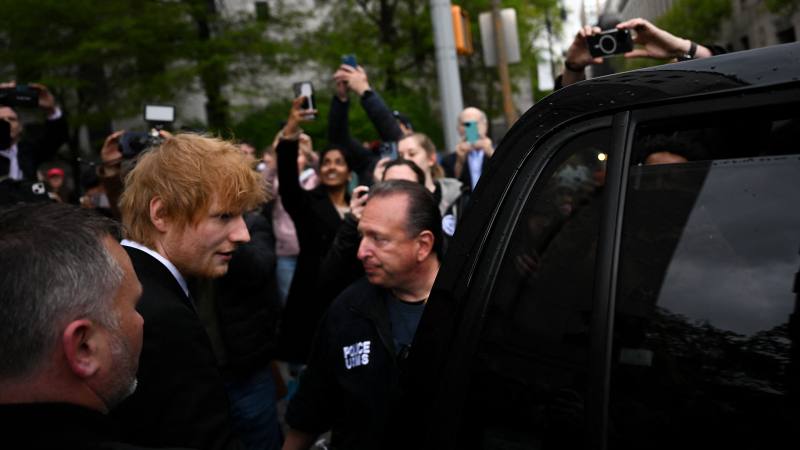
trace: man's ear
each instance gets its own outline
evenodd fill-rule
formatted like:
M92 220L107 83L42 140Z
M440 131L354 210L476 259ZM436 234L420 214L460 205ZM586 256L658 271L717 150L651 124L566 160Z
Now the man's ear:
M65 356L70 368L75 375L81 378L89 378L95 374L100 368L100 352L103 342L103 336L98 326L88 319L79 319L69 323L62 334L62 344Z
M168 221L165 215L165 207L161 197L154 197L149 204L149 213L151 222L158 231L164 233L168 232Z
M417 261L420 262L424 261L431 253L433 251L434 243L435 238L432 232L428 230L423 230L417 237L418 248L417 251Z

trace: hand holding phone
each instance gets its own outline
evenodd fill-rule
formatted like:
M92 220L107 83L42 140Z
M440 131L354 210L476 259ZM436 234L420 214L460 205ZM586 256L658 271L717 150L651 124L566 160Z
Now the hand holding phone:
M313 85L310 81L304 81L302 82L294 83L293 87L294 89L295 98L300 96L305 97L301 106L302 110L314 110L315 108L314 92ZM303 114L303 118L309 120L315 119L315 114L311 113Z
M350 206L350 213L354 216L356 220L360 220L365 206L368 200L369 187L361 185L355 188L352 193L349 206Z

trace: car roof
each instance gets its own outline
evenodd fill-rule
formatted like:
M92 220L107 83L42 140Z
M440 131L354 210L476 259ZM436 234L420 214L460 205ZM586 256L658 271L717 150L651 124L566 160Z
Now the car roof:
M546 120L551 115L560 116L556 122L562 122L589 112L600 113L613 109L622 109L644 103L689 96L710 94L718 92L782 84L800 80L800 43L798 42L730 53L707 58L667 64L590 79L567 87L555 92L532 107L523 117L534 114Z
M673 102L692 98L796 83L800 84L800 43L790 43L683 62L667 64L595 78L568 86L546 97L529 109L506 134L486 168L475 192L467 216L481 216L481 219L462 222L460 236L447 252L459 255L452 257L464 263L492 216L492 211L530 152L538 146L539 142L555 132L585 119L610 115L616 112L639 108L663 102Z

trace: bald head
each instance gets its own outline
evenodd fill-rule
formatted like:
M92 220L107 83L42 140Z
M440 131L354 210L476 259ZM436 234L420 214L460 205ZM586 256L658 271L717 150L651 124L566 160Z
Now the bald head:
M459 114L458 121L458 128L459 134L463 137L465 134L465 123L475 121L478 125L478 131L480 136L486 136L488 129L488 120L486 114L480 109L473 107L467 107Z

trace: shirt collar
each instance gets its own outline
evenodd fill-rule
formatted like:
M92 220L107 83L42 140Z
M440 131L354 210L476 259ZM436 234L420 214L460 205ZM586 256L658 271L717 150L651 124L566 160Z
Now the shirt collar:
M188 299L190 297L187 283L184 278L175 266L166 258L157 252L137 242L125 239L122 239L121 245L137 249L143 251L156 259L164 265L170 272L179 284Z
M18 148L16 143L9 148L4 150L0 150L0 154L8 159L9 159L9 170L8 177L14 180L21 180L23 176L22 172L19 166L18 157Z

